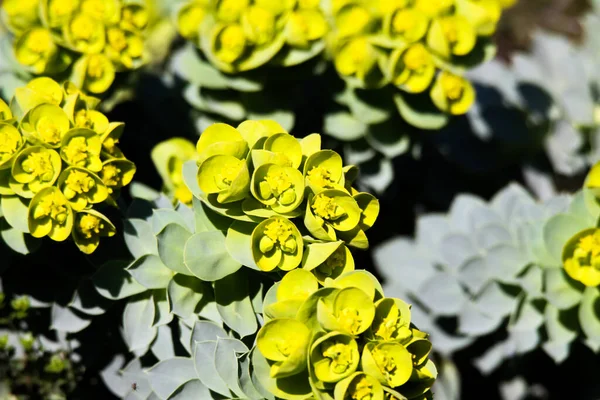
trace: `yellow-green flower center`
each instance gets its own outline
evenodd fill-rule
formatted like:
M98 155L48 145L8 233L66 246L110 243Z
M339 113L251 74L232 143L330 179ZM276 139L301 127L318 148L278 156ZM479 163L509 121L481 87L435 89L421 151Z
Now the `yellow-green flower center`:
M110 28L107 33L107 37L109 45L115 50L120 52L124 50L127 46L127 41L126 36L123 30L116 28Z
M444 92L449 100L454 101L460 100L462 97L464 92L465 86L463 78L455 75L445 74L441 78L441 84Z
M78 15L71 21L70 25L70 29L74 39L82 41L88 41L92 38L94 31L95 24L88 16L84 15Z
M263 8L254 6L247 11L246 17L252 31L252 40L259 44L263 44L269 42L273 36L275 27L275 16L269 11Z
M283 340L279 340L276 344L277 349L283 356L287 357L291 354L292 350L291 347L288 342Z
M263 232L263 236L260 240L259 245L260 250L263 254L272 251L276 246L286 253L294 253L297 249L297 244L296 239L294 236L293 228L290 223L279 219L276 219L267 224Z
M100 235L101 232L104 227L103 221L96 216L89 214L84 214L79 220L77 227L77 229L82 236L86 239L91 239L92 237Z
M459 41L459 33L458 28L455 22L451 18L446 18L441 21L442 30L451 47Z
M63 191L67 199L71 199L77 195L87 193L95 187L95 183L94 179L84 172L76 170L71 170L65 182L65 188Z
M63 148L64 153L70 164L79 165L84 164L88 157L88 148L87 143L85 137L75 137L69 141L68 145Z
M230 63L235 61L243 54L246 44L246 38L241 26L234 24L226 27L220 32L217 38L217 56L224 62Z
M353 365L353 355L351 347L341 342L334 340L327 340L320 345L321 351L323 356L331 360L330 369L334 374L343 374Z
M260 182L259 187L260 195L263 200L269 200L274 196L281 205L291 205L296 199L296 194L294 190L294 186L286 173L282 171L272 172L273 171L267 173L264 179Z
M18 132L18 131L10 129L11 130L5 129L0 130L0 162L3 162L11 157L15 154L21 143L21 137Z
M77 2L73 0L55 0L50 3L49 8L49 12L53 17L58 18L64 17L69 15L74 12L77 6Z
M103 19L105 15L106 10L106 6L107 0L85 0L81 6L82 11L87 14L99 20Z
M87 111L85 109L81 109L75 113L74 119L76 127L89 128L93 127L92 126L92 122L88 115Z
M338 205L334 199L325 195L317 195L315 198L311 207L313 211L316 216L328 221L334 221L346 215L346 213L343 208Z
M101 173L102 175L102 180L109 188L109 192L112 192L112 189L109 187L115 187L119 185L120 179L121 169L113 164L109 164L104 166Z
M33 217L37 220L44 218L49 218L61 225L65 223L68 215L68 207L64 198L60 192L52 192L43 197L35 207Z
M384 319L380 325L375 333L375 335L383 340L390 340L400 338L404 338L410 336L410 329L403 325L402 321L399 317L398 309L395 306L390 312Z
M392 23L393 30L395 33L402 34L409 32L415 28L417 22L413 16L405 10L397 13L394 16Z
M307 174L309 181L318 187L331 188L335 182L333 181L331 172L327 168L320 166L316 167L313 167Z
M220 190L228 189L236 178L240 172L240 165L244 162L240 160L239 163L229 163L224 166L220 171L220 172L215 175L214 179L217 186Z
M100 55L93 55L88 58L87 73L88 77L94 79L98 79L102 78L105 73L105 59Z
M56 122L50 117L46 116L42 116L37 123L36 126L37 133L38 133L44 142L54 145L59 143L61 140L61 132L60 128Z
M351 308L345 308L340 311L338 318L338 321L345 331L349 332L352 334L356 334L360 331L362 320L358 310Z
M386 352L375 349L372 353L374 359L381 373L385 376L388 381L390 380L390 376L396 372L397 366L393 358L389 356Z
M364 8L358 6L354 6L349 10L342 13L341 17L338 21L338 28L340 32L343 36L349 36L357 34L365 29L371 20L371 16L369 12Z
M27 37L25 45L28 50L36 54L42 54L48 52L51 48L53 43L52 38L50 32L44 29L36 29L30 33Z
M349 399L358 400L373 400L373 386L365 376L364 376L352 383L348 389Z
M431 56L424 46L417 44L407 49L403 56L403 61L405 66L408 70L418 72L429 65L431 61Z
M248 0L222 0L218 7L218 15L219 19L227 21L232 21L237 20L242 13L247 8L248 4Z
M110 153L112 154L114 151L116 146L118 142L119 144L119 139L115 138L111 136L107 136L103 143L104 148Z
M55 173L51 158L51 153L44 151L30 153L27 157L21 164L22 169L27 173L32 175L43 182L50 182L54 177Z

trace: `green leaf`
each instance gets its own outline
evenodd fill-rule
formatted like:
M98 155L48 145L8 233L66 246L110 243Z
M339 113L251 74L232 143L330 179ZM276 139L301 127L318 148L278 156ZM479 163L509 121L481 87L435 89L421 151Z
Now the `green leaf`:
M252 400L260 400L265 399L265 396L259 392L252 381L250 370L251 364L251 359L250 354L245 354L239 358L240 372L239 384L245 396Z
M252 364L254 368L254 373L262 386L278 398L284 398L290 400L302 400L310 398L312 390L309 383L309 379L307 370L295 375L285 378L275 379L270 377L270 365L261 353L255 348L252 353Z
M167 225L172 223L180 225L183 228L192 232L194 228L193 221L187 221L181 213L171 209L154 209L152 219L151 218L153 234L158 235Z
M550 303L559 309L567 309L572 307L581 301L584 286L580 283L573 280L567 275L563 268L551 268L544 271L545 291L545 297Z
M586 221L569 214L558 214L549 219L544 228L544 239L548 252L554 259L556 264L562 265L562 254L563 248L570 238L579 232L589 227Z
M248 353L249 350L244 343L236 339L227 338L225 339L217 339L217 342L215 350L215 367L221 378L228 386L232 392L241 398L245 397L243 392L240 387L238 377L238 369L239 371L238 359L239 355Z
M127 267L128 272L133 276L138 283L149 289L155 289L166 288L174 275L173 271L167 268L158 256L151 254L145 255L134 261L131 265Z
M169 300L167 296L166 290L154 290L152 296L153 301L155 309L155 314L153 322L153 326L158 326L165 325L171 322L173 318L173 314L170 311L170 307Z
M170 269L178 273L186 275L193 275L191 271L186 267L184 260L184 252L185 244L192 235L188 230L177 224L172 223L165 226L163 230L157 235L158 243L158 254L165 265Z
M551 304L547 304L544 311L546 324L545 324L548 335L550 341L557 343L569 343L576 339L577 335L577 324L571 324L568 318L569 311L562 311L555 307Z
M172 57L171 67L176 74L192 84L213 89L224 89L228 87L228 82L221 72L210 64L202 60L198 53L198 49L189 41L186 46L175 52Z
M225 231L228 229L232 222L231 220L219 214L212 210L196 197L193 197L193 206L195 226L195 232L197 233L216 230Z
M92 322L91 319L83 318L74 312L68 307L63 307L55 303L52 305L51 314L50 329L54 329L58 331L73 333L78 332L86 328Z
M26 255L35 251L41 246L41 240L34 238L30 235L22 232L17 229L11 227L4 218L0 218L0 234L5 244L14 251L20 254Z
M111 261L101 266L95 274L91 278L95 288L99 294L106 298L113 300L122 299L148 290L136 281L133 278L126 270L126 263L119 261Z
M230 256L239 263L252 269L259 270L258 266L254 263L254 258L252 254L252 248L251 235L257 224L248 223L240 221L235 221L228 229L225 242L226 248Z
M350 113L341 111L325 114L324 128L324 132L337 139L344 141L353 141L361 138L365 136L368 130L368 127L365 123L361 122Z
M487 313L485 309L479 307L475 304L471 302L466 302L461 308L458 315L459 326L458 328L459 332L472 336L482 336L494 331L502 322L504 316L497 314Z
M579 321L582 329L588 339L594 342L600 342L600 290L596 287L587 287L584 292L579 309Z
M235 331L242 337L250 335L256 332L258 326L249 291L248 276L245 269L240 269L235 273L215 282L215 297L217 304L217 308L223 320L231 329Z
M101 296L95 288L91 280L86 279L81 282L68 306L78 311L88 315L102 315L108 308L112 304L107 299Z
M525 256L518 248L510 245L500 245L488 250L485 260L491 275L500 281L509 283L513 282L518 274L522 272L530 261Z
M194 359L194 363L197 375L205 386L211 390L224 396L227 398L231 398L230 392L227 386L218 373L215 366L215 359L216 341L195 342Z
M509 315L515 308L517 299L505 292L497 282L490 282L481 292L477 297L476 302L480 310L491 316L500 316L504 317Z
M154 341L151 346L151 350L154 355L160 360L166 360L175 357L175 350L171 328L167 325L158 326L157 335Z
M100 372L101 379L109 390L116 396L121 398L125 396L131 388L131 384L122 377L119 371L123 365L125 360L124 356L120 354L116 354L107 366L105 366Z
M25 233L29 233L28 220L28 200L16 196L2 195L0 204L2 211L4 217L10 226L19 231Z
M198 305L202 299L203 293L206 289L204 283L194 277L178 274L177 273L169 283L167 290L171 307L171 312L180 317L185 319L193 315Z
M212 396L208 388L202 384L202 383L199 379L195 379L187 382L183 385L177 389L175 393L169 397L169 400L190 400L207 399L211 399Z
M145 221L140 219L130 219L124 222L124 235L125 241L130 252L136 259L148 254L158 255L157 241L156 237L153 233L151 225Z
M414 126L426 130L438 130L442 128L448 123L449 117L423 101L418 100L410 94L403 95L398 93L393 97L400 114L405 121ZM426 104L426 106L422 106L422 104Z
M180 387L187 382L197 378L196 372L194 366L193 359L181 357L176 357L171 359L162 361L147 371L150 383L154 392L162 399L167 399Z
M193 328L191 336L191 343L209 341L216 341L220 338L228 338L229 336L225 330L220 326L213 322L209 321L196 321Z
M462 290L455 277L447 273L439 273L423 283L417 292L424 303L427 307L431 308L432 312L437 315L456 315L462 308L466 299L466 295Z
M143 349L149 346L156 336L158 330L153 325L155 314L155 309L152 298L149 294L144 296L139 296L126 304L123 314L123 337L130 351Z
M225 237L221 231L210 231L197 233L193 235L187 240L184 250L184 261L186 266L195 276L204 281L212 282L223 278L235 272L241 268L241 264L232 258L228 252L225 243Z

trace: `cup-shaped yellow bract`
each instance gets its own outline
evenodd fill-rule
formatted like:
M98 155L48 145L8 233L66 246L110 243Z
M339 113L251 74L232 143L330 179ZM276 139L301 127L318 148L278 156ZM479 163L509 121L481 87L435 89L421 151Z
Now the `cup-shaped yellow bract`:
M122 29L117 27L112 27L107 29L107 44L105 52L113 63L122 70L133 69L140 67L144 62L144 40L142 36L134 31Z
M475 90L469 81L462 77L443 70L438 76L435 83L432 88L430 93L432 101L441 111L454 115L461 115L466 113L475 101Z
M276 213L285 214L293 211L301 204L304 197L304 179L301 172L291 167L284 167L274 164L265 164L258 167L254 172L252 177L251 190L254 197L260 202Z
M252 233L251 238L253 259L257 266L263 271L271 271L277 268L284 271L290 271L299 266L302 260L303 250L303 240L301 235L294 223L283 217L275 216L259 223Z
M322 328L326 331L337 331L346 333L352 335L358 335L364 332L370 327L375 315L375 308L372 299L363 291L355 287L350 287L338 290L330 306L320 299L317 305L317 318Z
M20 127L23 133L29 136L34 140L50 147L55 148L59 147L64 136L70 128L70 122L68 116L59 106L47 103L38 105L29 111L24 117L21 122Z
M291 13L288 18L285 28L286 40L289 45L296 47L308 47L314 41L321 39L327 34L329 27L324 15L319 9L300 9Z
M15 112L15 117L19 117L25 114L30 110L39 105L46 103L56 105L61 105L64 95L62 87L55 81L46 77L39 77L32 80L24 87L15 88L15 95L13 105L18 105L18 112Z
M265 307L265 316L271 319L278 318L296 318L298 312L308 297L319 289L319 284L315 277L308 271L301 269L296 269L287 273L278 284L276 294L276 302L269 304Z
M81 57L74 65L72 78L83 88L91 93L97 94L105 92L111 85L115 78L116 69L114 65L106 55L102 54L90 54Z
M44 21L50 28L60 28L66 25L77 11L80 5L80 0L43 0L41 3L41 14Z
M41 146L31 146L24 149L17 155L12 165L11 175L15 184L10 186L18 193L20 192L23 197L31 197L42 189L53 185L57 179L61 171L61 162L59 154L55 151ZM31 194L27 196L25 192L30 192Z
M16 32L19 32L39 23L38 16L39 0L4 0L1 5L2 6L2 10L6 15L7 24L9 29Z
M411 377L399 390L404 396L411 399L416 398L429 398L427 397L422 397L429 392L437 377L437 370L434 363L429 359L425 364L419 368L413 368Z
M124 158L118 159L111 159L102 163L102 168L99 175L102 180L107 187L109 195L111 195L117 190L131 183L136 171L136 167L134 163Z
M353 37L362 35L372 33L376 21L366 7L364 7L357 2L355 3L350 3L340 8L340 9L335 16L335 34L337 38L341 39L349 37Z
M68 165L85 168L93 172L98 172L102 170L102 163L100 156L102 145L101 137L97 133L90 129L82 128L74 128L65 134L62 140L61 151L61 157Z
M101 134L102 147L102 151L106 153L111 157L116 158L123 158L123 153L117 146L124 131L125 123L117 122L110 122L105 127L101 124L94 123L91 125L97 129L92 129ZM105 118L100 112L93 111L92 118L99 115ZM101 133L97 131L103 129Z
M306 179L306 185L312 189L313 193L317 193L324 189L344 189L344 183L343 162L341 157L337 152L330 150L320 150L310 155L307 159L304 165L304 175Z
M360 362L360 355L357 342L352 336L345 333L337 332L331 332L316 340L311 346L310 353L310 364L309 368L312 368L316 379L322 382L329 383L335 383L349 376L355 372Z
M99 177L86 169L78 167L68 167L60 175L58 181L58 186L69 202L72 208L76 211L81 211L86 208L90 204L95 204L103 202L108 198L108 189Z
M243 13L241 17L241 24L245 35L249 42L258 45L263 45L271 42L274 38L276 31L276 15L268 9L254 5L247 8Z
M378 55L376 50L367 37L356 37L344 42L340 44L339 48L334 53L334 64L339 74L346 77L355 77L366 86L368 78L377 72L378 66Z
M429 358L429 355L432 349L432 344L429 340L427 334L416 329L412 329L413 338L411 340L406 346L406 348L411 355L413 367L420 368L425 365Z
M436 69L433 57L422 43L417 43L404 48L399 48L393 51L390 57L388 67L388 75L391 82L398 87L403 90L410 93L420 93L426 90L430 85L435 75Z
M94 252L98 246L100 241L100 237L110 237L115 235L116 229L112 223L102 214L94 210L90 209L79 212L75 215L75 219L72 232L72 237L79 250L86 254L90 254Z
M427 35L427 44L430 49L441 57L448 59L454 56L462 56L466 55L472 51L476 43L476 33L473 27L465 17L460 15L451 15L434 19Z
M241 132L227 124L217 123L210 126L203 131L196 145L199 156L198 164L201 164L208 158L215 155L226 155L241 159L245 158L248 150L248 144L244 139Z
M6 122L12 119L13 117L12 112L9 106L4 100L0 99L0 122Z
M422 39L428 31L430 21L428 16L420 10L416 8L397 8L394 12L388 13L384 22L385 32L392 38L401 40L405 43L413 43Z
M343 232L347 232L351 231L357 227L361 218L361 211L355 199L346 192L341 190L333 189L326 189L309 198L304 221L307 228L314 237L322 240L333 241L337 239L336 231Z
M206 16L207 12L207 8L200 2L196 1L192 1L184 4L178 9L175 17L177 29L180 35L187 39L196 40L200 32L200 27L202 22Z
M600 162L597 162L590 170L587 175L583 186L585 190L591 192L596 200L600 199Z
M499 0L480 0L476 1L468 0L456 0L456 10L457 14L462 15L468 19L470 23L474 26L478 34L484 36L489 36L494 33L502 11L502 7Z
M105 45L106 35L104 24L100 21L85 13L78 13L72 17L70 21L62 27L63 31L63 35L66 45L74 51L86 54L92 54L101 52Z
M383 298L375 303L375 316L371 328L371 334L375 340L385 341L389 341L393 340L405 343L412 337L412 332L410 328L411 318L410 306L402 300L393 298Z
M109 126L124 125L121 123L109 123L108 118L100 112L89 108L83 100L78 100L79 96L69 96L63 108L67 113L74 127L90 129L94 131L100 135L104 135L109 127Z
M352 254L348 248L340 241L336 242L314 243L307 245L304 255L303 268L312 272L320 284L324 285L330 279L336 279L346 272L353 271L355 266Z
M227 22L238 21L242 15L244 11L248 8L250 4L250 0L216 0L216 15L218 20Z
M119 25L122 29L136 31L141 31L147 28L150 21L151 14L146 6L145 2L132 2L128 3L122 4L121 11L121 20Z
M414 0L414 7L424 13L431 18L436 17L442 15L446 15L450 14L455 3L455 0Z
M222 204L234 202L245 199L250 189L250 177L247 162L230 155L218 155L210 157L200 164L197 175L198 184L200 188L206 195L213 194L217 194L217 201Z
M59 50L53 40L51 32L47 29L40 27L36 27L22 33L14 42L14 49L16 58L20 63L29 68L36 74L41 74L53 69L53 65Z
M563 248L562 258L565 271L572 278L590 287L594 287L600 285L600 229L596 228L591 228L580 232L575 235L567 242Z
M259 350L266 359L272 362L271 367L270 374L272 378L282 378L294 375L306 369L311 333L307 326L301 322L293 319L282 318L272 320L265 324L259 331L256 344Z
M25 140L17 128L7 123L0 123L0 169L11 168L11 163L17 153L21 150L25 143Z
M295 169L300 167L303 157L301 144L295 137L285 132L281 132L270 135L264 142L263 149L275 154L282 159L281 165L289 166ZM255 161L254 166L258 167L257 163Z
M197 158L196 148L193 143L186 139L182 138L172 138L158 144L152 149L151 156L153 162L166 187L167 192L174 195L176 199L186 204L192 204L193 195L184 182L182 169L184 162Z
M375 378L363 372L355 372L355 373L337 383L334 390L334 396L335 400L358 399L384 400L384 392L381 383Z
M225 24L216 25L213 29L213 33L211 36L211 50L215 57L224 64L233 64L240 59L246 50L248 45L246 36L243 27L238 23L225 25Z
M64 195L55 187L48 187L41 190L34 196L29 205L28 214L28 220L29 230L32 236L38 238L47 236L56 241L63 241L67 239L71 233L74 221L73 211Z
M397 342L371 342L364 347L361 359L361 366L363 371L379 380L381 384L394 388L400 386L406 383L411 376L413 368L413 363L412 356L404 346Z

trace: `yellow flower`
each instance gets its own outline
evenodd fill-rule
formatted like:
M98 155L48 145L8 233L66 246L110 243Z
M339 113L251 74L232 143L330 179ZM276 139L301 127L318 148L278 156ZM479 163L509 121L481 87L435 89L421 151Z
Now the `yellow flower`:
M419 10L423 12L430 17L436 17L441 15L445 15L449 13L454 5L455 1L453 0L415 0L414 7Z
M30 146L21 151L16 157L12 165L11 173L14 180L19 184L26 185L21 191L28 191L34 194L46 187L53 185L60 173L61 169L61 164L60 157L56 151L39 146Z
M123 29L129 30L140 31L146 28L149 22L149 15L147 7L142 3L133 3L127 4L122 6L120 26Z
M41 74L45 72L49 67L58 50L57 46L53 41L50 31L44 28L34 28L25 32L15 40L14 46L16 59L22 64L31 68L34 73Z
M426 48L421 43L417 43L405 49L398 49L394 51L390 57L390 69L389 73L391 82L403 90L412 93L419 93L428 88L434 78L436 69L433 58Z
M329 28L324 16L320 10L306 9L301 9L291 13L286 26L287 41L289 45L300 47L305 47L309 45L309 42L323 38L327 32Z
M246 48L246 37L242 26L238 24L230 24L232 25L227 25L216 31L214 43L214 52L216 57L222 62L230 64L241 58Z
M374 21L373 17L366 8L356 4L351 4L342 8L335 17L335 24L337 37L341 39L344 38L360 35L369 32Z
M81 251L86 254L90 254L94 252L98 246L100 241L100 237L110 237L115 235L116 230L113 224L103 215L93 210L87 210L76 214L75 219L74 227L72 232L72 236L76 244Z
M67 239L71 232L73 224L73 212L67 200L61 192L55 187L49 187L40 191L30 202L28 214L28 222L31 235L37 238L48 236L53 240L58 241L63 241Z
M221 21L229 22L233 22L238 21L244 11L248 8L249 4L249 0L218 0L216 8L217 8L217 19Z
M600 229L592 228L579 233L569 240L563 251L563 257L564 269L570 277L582 283L587 286L594 287L600 285Z
M115 67L109 58L103 54L92 54L80 58L76 63L74 67L77 77L82 83L84 89L94 94L105 92L111 85L115 78Z
M364 78L376 64L376 55L375 50L365 37L360 37L351 40L341 47L335 56L334 61L337 71L344 76L350 76L355 75L360 79Z
M46 6L46 10L48 23L50 27L61 27L69 21L74 12L78 9L79 5L79 0L48 0Z
M39 0L4 0L1 4L3 10L6 14L9 28L16 31L21 31L32 27L39 24L38 17Z
M89 16L95 20L102 22L104 24L114 24L118 22L120 18L120 0L82 0L81 7L80 6L82 13Z
M88 54L101 52L105 44L105 31L104 24L100 21L86 14L81 13L74 16L68 23L63 26L63 33L67 44L75 51Z
M10 167L10 162L25 143L23 138L19 131L14 126L0 122L0 168L5 168Z
M189 2L179 9L177 16L177 29L182 36L187 39L194 39L198 37L199 33L200 25L204 19L207 13L206 9L200 3L194 2Z
M257 44L257 45L261 45L271 42L275 34L275 15L267 9L256 6L251 6L246 10L242 16L242 25L245 33L248 40Z
M475 46L477 37L475 30L467 18L460 15L452 15L434 19L428 33L427 40L428 46L436 53L445 58L449 58L452 56L464 56L471 52Z
M395 38L397 37L408 43L412 43L421 40L427 32L429 25L429 19L426 14L419 10L414 8L409 8L405 9L400 9L391 14L389 32L391 36Z
M445 71L441 71L431 91L431 97L435 105L442 111L455 115L465 114L469 109L475 100L475 91L469 81L464 78Z
M126 69L133 69L137 67L142 63L144 54L144 42L141 36L131 31L128 31L118 28L113 27L108 29L107 34L107 44L106 53L111 59Z

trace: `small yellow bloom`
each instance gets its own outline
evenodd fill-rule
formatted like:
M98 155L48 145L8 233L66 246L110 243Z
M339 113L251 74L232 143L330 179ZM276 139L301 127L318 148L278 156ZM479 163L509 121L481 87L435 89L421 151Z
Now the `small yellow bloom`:
M435 105L442 111L455 115L461 115L466 113L475 101L475 91L469 81L464 78L445 71L442 71L439 75L431 91L431 97Z
M120 27L123 29L138 31L144 30L147 26L149 22L149 16L148 9L143 4L135 3L124 5L121 12L121 16Z
M87 210L76 214L72 236L76 244L81 251L86 254L90 254L94 252L98 246L100 241L100 236L109 237L114 236L116 230L113 224L103 215L93 210Z
M56 151L39 146L30 146L21 151L16 157L12 165L11 174L13 179L20 184L28 186L22 189L34 194L46 187L53 185L60 173L61 169L61 164L60 157Z
M25 32L17 38L14 45L16 58L21 64L32 68L33 73L40 74L44 72L49 68L52 61L58 50L53 40L49 29L41 28L34 28Z
M348 76L356 75L360 79L364 78L376 64L376 55L375 50L365 37L360 37L351 40L340 48L339 52L335 56L334 62L337 70L341 75Z
M48 236L53 240L58 241L63 241L67 239L71 232L73 224L73 212L67 200L61 192L55 187L49 187L40 191L31 201L29 208L29 213L28 222L31 235L37 238Z
M327 33L329 28L324 16L320 10L314 9L300 9L290 14L286 27L287 41L290 45L300 47L305 47L309 45L309 42L323 38Z
M351 4L342 8L335 17L335 25L338 38L346 38L368 33L374 21L373 17L366 8L355 4Z
M198 37L201 24L207 13L206 9L201 4L194 2L186 3L182 8L180 8L177 14L177 27L180 34L187 39L194 39Z
M102 22L86 14L77 14L69 22L63 26L63 33L68 44L76 51L88 54L101 52L105 44L105 30Z
M249 0L219 0L217 3L217 19L221 21L228 22L234 22L239 20L243 12L248 8L249 4Z
M414 7L424 13L430 17L436 17L442 15L447 15L452 9L454 5L455 1L453 0L415 0Z
M24 144L24 140L21 134L14 126L0 122L0 168L10 167L9 163Z
M275 15L267 9L256 6L252 6L244 12L242 19L242 25L248 40L257 44L258 45L262 45L271 42L275 34Z
M404 90L410 93L420 93L426 90L430 85L435 75L436 70L433 57L422 43L417 43L404 49L399 49L393 52L390 58L390 70L392 83Z
M427 40L428 46L436 53L445 58L449 58L452 56L464 56L471 52L475 46L477 38L475 30L467 18L460 15L451 15L434 19L428 33Z
M565 270L570 277L582 283L587 286L594 287L600 285L600 229L592 228L579 233L570 240L565 247L563 254L563 261Z
M214 44L215 56L220 60L225 63L231 64L241 58L246 48L246 37L242 26L238 24L226 25L216 33Z

